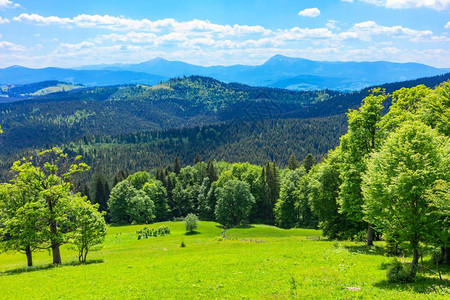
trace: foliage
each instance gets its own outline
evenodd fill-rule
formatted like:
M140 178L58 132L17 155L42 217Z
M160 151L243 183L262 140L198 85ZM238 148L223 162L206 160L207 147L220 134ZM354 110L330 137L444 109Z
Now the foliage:
M184 219L185 226L186 230L187 231L191 233L195 231L200 225L199 220L197 215L190 213Z
M403 265L400 261L396 260L394 260L394 261L388 268L386 274L389 283L407 283L412 282L413 278L411 275L411 271Z
M17 180L12 184L0 184L0 240L4 240L0 245L0 250L7 251L17 251L27 254L28 266L33 266L32 253L45 247L46 240L43 233L46 223L42 218L46 213L46 208L44 203L32 189L33 188L25 186L21 181Z
M449 145L449 139L438 135L437 131L417 121L404 123L398 130L392 133L379 151L373 155L368 164L368 169L363 178L363 190L366 202L365 207L366 219L383 233L397 234L399 242L408 241L415 254L412 264L412 276L415 275L418 257L419 243L425 241L427 235L442 228L432 223L433 208L425 192L431 189L437 180L444 179L448 172L444 173L448 165L444 163L444 152L441 145Z
M278 227L285 228L290 228L295 227L299 220L298 211L295 207L298 201L297 192L302 176L306 174L304 167L302 167L295 170L286 172L282 180L281 186L280 197L277 202L275 206L275 220Z
M171 232L170 228L167 226L164 225L157 228L158 229L152 228L150 229L146 226L136 231L138 240L145 238L146 239L150 237L164 236L170 234Z
M131 184L129 180L124 180L116 185L111 191L111 195L108 201L108 206L110 214L111 220L113 223L124 224L129 224L133 223L142 224L151 222L155 217L154 213L155 209L154 203L143 190L138 190Z
M77 247L78 251L78 256L79 262L86 263L87 255L93 246L103 243L106 235L106 224L104 218L105 212L99 212L98 208L99 208L98 204L92 205L88 202L86 198L80 197L76 197L73 202L73 214L70 216L74 218L74 229L71 234L69 242Z
M252 206L255 201L254 196L250 193L250 184L235 179L233 179L226 182L223 187L220 187L216 189L217 204L215 208L215 215L218 222L227 228L239 225L246 221L250 212Z

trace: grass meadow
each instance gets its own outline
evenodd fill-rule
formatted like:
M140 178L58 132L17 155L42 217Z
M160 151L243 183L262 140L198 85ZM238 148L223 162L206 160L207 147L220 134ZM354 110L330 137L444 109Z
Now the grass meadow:
M327 241L321 237L321 231L306 229L284 230L269 226L258 225L227 230L225 239L221 238L222 229L214 222L202 222L196 234L186 235L183 222L166 222L148 225L152 228L168 225L172 231L171 235L138 240L135 232L144 226L109 227L105 243L101 249L89 253L87 265L78 264L76 251L65 247L62 253L63 265L55 267L51 265L51 257L48 252L34 253L35 267L26 268L25 254L0 254L0 299L7 299L168 299L370 299L450 299L449 270L444 270L445 281L439 281L433 273L420 274L415 283L401 285L388 283L385 276L387 264L393 259L383 255L382 242L369 250L363 243ZM180 247L182 240L186 244L185 248Z

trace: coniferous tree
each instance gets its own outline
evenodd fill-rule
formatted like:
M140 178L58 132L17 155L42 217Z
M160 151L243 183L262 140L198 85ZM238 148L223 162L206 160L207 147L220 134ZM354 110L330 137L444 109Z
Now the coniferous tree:
M215 169L214 164L212 161L208 161L206 172L206 176L208 177L210 182L212 183L218 180L217 173Z
M294 153L292 153L288 161L288 167L290 170L294 170L298 168L300 165L300 164L297 159Z
M194 165L201 162L202 160L199 155L200 154L196 154L194 161Z
M313 155L310 152L304 159L302 163L305 168L306 173L308 173L312 167L315 163L315 159Z
M181 166L178 156L175 157L175 158L173 170L176 175L179 175L181 170Z

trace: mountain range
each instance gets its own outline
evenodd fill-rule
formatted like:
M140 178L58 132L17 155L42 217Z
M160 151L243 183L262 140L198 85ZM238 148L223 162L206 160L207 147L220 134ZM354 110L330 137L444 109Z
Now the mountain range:
M137 64L121 64L81 66L75 69L52 68L34 69L18 66L0 69L0 84L24 84L47 80L55 80L90 86L100 86L124 84L136 84L140 83L154 85L169 78L196 75L211 77L226 82L236 82L254 86L274 87L295 90L309 90L330 89L343 91L358 90L370 86L431 76L440 75L450 71L449 69L441 69L418 63L397 63L381 61L375 62L337 62L315 61L299 58L293 58L280 55L275 55L264 63L256 66L247 65L213 66L208 67L195 65L180 61L169 61L162 58L157 58Z

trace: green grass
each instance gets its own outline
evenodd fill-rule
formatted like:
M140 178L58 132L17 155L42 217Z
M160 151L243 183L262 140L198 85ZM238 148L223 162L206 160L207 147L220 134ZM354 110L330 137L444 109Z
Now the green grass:
M63 249L63 265L58 267L50 266L51 258L47 252L35 254L35 268L24 268L26 256L18 254L0 254L0 299L56 298L71 299L101 299L105 298L122 299L212 299L288 299L292 298L333 299L444 299L449 297L449 287L428 275L427 279L420 279L413 284L399 285L386 283L384 265L393 259L382 256L382 248L378 247L369 250L361 244L350 242L338 242L319 240L320 231L301 229L284 230L269 226L257 225L247 228L230 229L226 233L226 239L221 238L222 229L213 222L202 222L197 234L185 235L183 222L167 222L149 225L154 229L163 224L172 228L172 234L168 236L137 240L136 231L143 226L110 227L104 246L101 250L89 253L87 265L79 265L76 261L76 252L67 248ZM359 287L360 291L349 291L342 287ZM183 240L187 248L179 247Z

